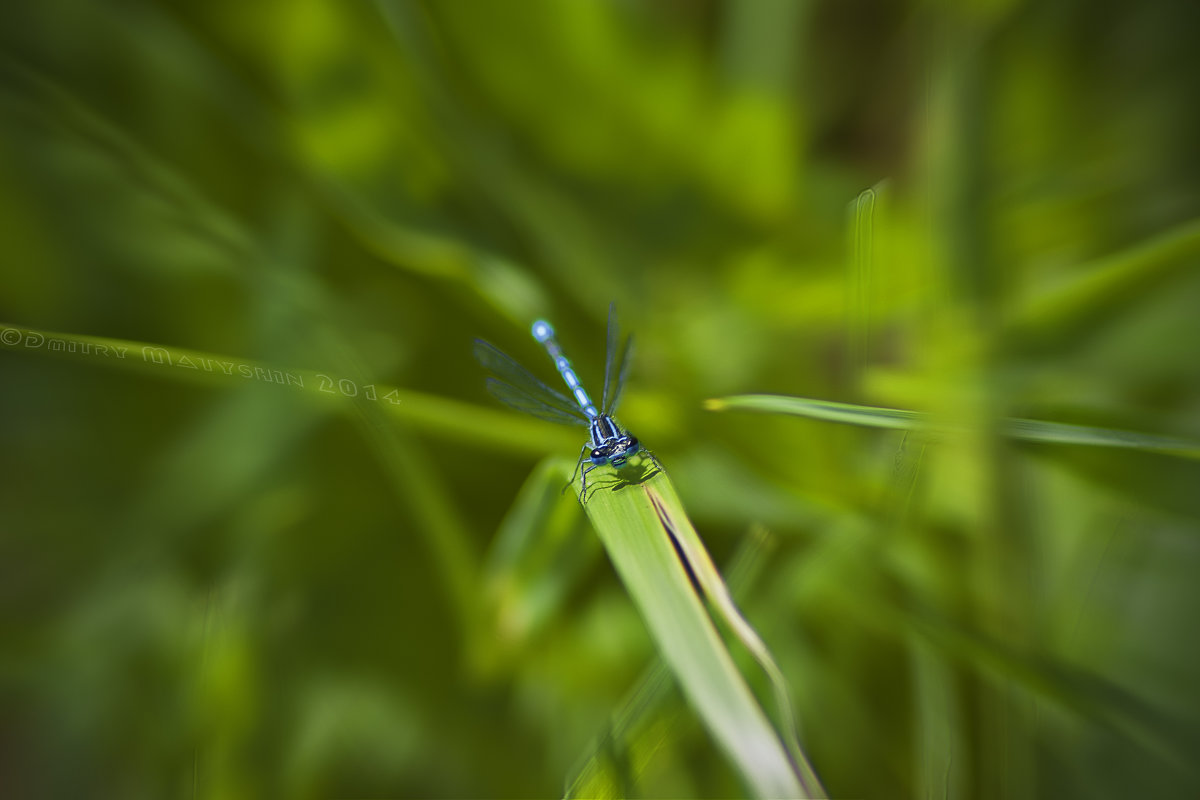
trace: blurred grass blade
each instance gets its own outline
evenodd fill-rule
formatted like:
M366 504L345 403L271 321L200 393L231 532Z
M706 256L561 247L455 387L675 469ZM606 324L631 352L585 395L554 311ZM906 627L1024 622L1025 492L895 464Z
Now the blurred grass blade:
M870 359L872 274L874 266L874 229L877 193L874 187L862 191L850 207L851 217L849 250L851 254L851 262L847 271L849 307L847 330L850 367L851 376L857 391L864 371Z
M936 435L957 433L960 429L934 420L929 414L905 410L881 408L804 398L772 395L742 395L708 400L705 405L710 410L747 410L791 415L870 427L922 431ZM1200 459L1200 442L1133 431L1015 418L1001 420L998 431L1002 434L1018 440L1141 450L1192 459Z
M127 340L59 333L0 324L0 352L71 358L165 378L244 387L257 383L306 395L315 401L350 409L368 444L373 448L397 492L425 523L416 528L434 553L449 586L453 604L465 629L474 623L474 583L478 570L468 544L465 529L444 490L435 482L428 469L428 460L407 433L390 422L395 419L414 423L423 430L431 429L462 436L474 413L469 405L447 401L365 381L366 370L351 353L335 342L326 344L339 363L352 367L352 378L309 370L284 368L248 359ZM505 415L496 415L496 430L514 434ZM479 409L478 413L486 415L496 413Z
M616 569L644 619L659 651L718 744L736 765L756 797L810 797L817 786L805 786L780 739L740 673L692 583L701 579L679 554L693 562L711 564L690 525L667 476L661 470L638 485L624 484L595 490L585 508ZM678 541L688 539L687 550Z
M376 0L375 4L418 75L431 112L440 129L453 143L452 149L464 168L479 176L478 188L483 196L494 196L511 224L524 231L559 268L554 274L562 276L560 287L583 298L595 291L604 296L619 296L619 284L610 282L612 271L604 267L620 258L611 252L612 240L599 229L597 221L579 210L573 200L540 176L534 164L519 159L510 148L496 147L493 137L487 135L491 123L466 105L449 101L459 93L457 83L464 77L452 67L438 41L437 14L417 4L395 0ZM542 13L571 18L583 12L573 4L545 7ZM528 319L527 310L505 299L509 319ZM541 301L541 294L531 292L521 300ZM522 277L520 285L537 289L535 284Z
M1140 450L1175 455L1190 458L1200 458L1200 442L1196 442L1133 431L1017 418L1009 418L1001 421L1000 430L1003 434L1013 438L1028 441L1097 446Z
M551 304L544 290L522 266L486 249L413 225L403 225L381 212L366 198L359 196L352 187L339 185L331 179L314 177L313 182L323 192L331 211L354 238L366 249L395 267L462 286L505 315L512 322L523 324Z
M744 410L791 415L871 427L905 430L917 430L925 427L925 415L916 412L778 395L740 395L706 400L705 407L711 411Z
M599 545L589 531L576 499L563 490L575 462L557 456L541 460L522 486L494 536L484 562L482 575L483 597L487 621L479 631L485 638L472 651L480 659L473 665L480 674L489 678L501 675L504 669L512 667L514 659L556 620L565 617L570 593L583 579L583 574L601 558Z
M93 157L109 160L123 170L127 178L126 191L144 193L146 199L162 202L177 212L180 223L175 235L199 235L239 259L257 251L253 238L234 216L206 197L193 182L135 138L124 128L89 105L78 94L41 71L19 60L5 58L0 63L0 75L18 89L19 96L52 125L69 130L78 142L86 144ZM227 262L222 268L230 267L233 262Z
M673 686L669 670L661 659L655 659L638 680L578 765L570 771L563 798L613 799L636 796L636 782L655 754L667 741L674 714L660 715L665 699Z
M1078 269L1079 277L1062 287L1033 300L1009 323L1003 339L1013 343L1015 348L1028 347L1044 351L1048 345L1082 335L1090 325L1102 324L1112 319L1113 312L1131 308L1131 298L1148 291L1176 273L1195 268L1195 262L1200 253L1200 220L1193 219L1134 247Z
M1017 685L1052 706L1073 711L1114 732L1163 760L1162 764L1179 770L1182 775L1196 775L1200 773L1192 756L1200 733L1200 727L1173 708L1149 701L1138 693L1095 672L1090 668L1039 654L1032 654L996 638L975 631L920 608L900 610L880 604L872 613L872 623L890 631L906 631L934 646L939 658L954 658L976 670Z

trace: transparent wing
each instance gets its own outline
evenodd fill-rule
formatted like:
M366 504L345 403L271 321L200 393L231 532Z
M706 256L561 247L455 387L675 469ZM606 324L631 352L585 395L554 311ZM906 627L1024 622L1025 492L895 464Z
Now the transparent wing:
M632 345L632 336L627 337L623 343L619 339L619 327L616 316L615 303L610 303L606 342L605 375L601 408L603 413L611 415L617 406L629 368Z
M573 400L548 386L516 361L486 341L475 340L473 351L476 360L494 376L487 379L487 389L494 397L510 407L543 419L563 424L586 424L588 420Z
M601 409L603 413L608 414L615 403L614 394L618 391L614 384L617 380L619 375L619 366L613 362L617 361L618 354L619 326L617 321L615 309L615 302L610 303L607 325L605 356L605 372L602 396ZM610 405L610 398L614 399Z
M606 375L610 368L614 376L612 380L613 384L610 390L607 378L605 392L609 399L610 403L605 405L605 413L610 415L614 413L619 401L632 360L633 342L633 335L628 335L620 346L618 354L615 358L609 358L615 363L606 369Z
M487 389L491 395L509 407L545 420L562 424L587 424L587 418L580 413L568 411L564 408L551 405L543 400L538 399L519 388L489 376L487 380Z

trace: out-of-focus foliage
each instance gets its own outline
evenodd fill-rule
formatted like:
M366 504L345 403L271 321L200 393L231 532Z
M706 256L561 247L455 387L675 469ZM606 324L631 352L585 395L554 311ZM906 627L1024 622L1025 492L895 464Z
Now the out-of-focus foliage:
M0 21L0 788L12 797L554 796L576 778L646 796L732 796L747 790L654 662L654 647L571 496L555 494L538 454L572 457L584 434L515 418L489 404L469 345L482 335L552 375L526 328L533 316L550 316L587 382L597 387L605 311L615 299L640 346L621 419L656 451L715 558L725 564L761 523L771 550L738 598L789 680L807 754L833 797L1194 797L1200 794L1200 638L1200 463L1171 454L1006 439L1001 420L1019 418L1200 439L1200 47L1200 6L1170 0L1007 2L600 1L46 0L2 5ZM704 398L757 391L925 412L965 433L934 441L792 417L706 412ZM60 352L17 327L139 343L127 350ZM208 375L145 355L141 343L215 354ZM308 369L305 391L272 377Z

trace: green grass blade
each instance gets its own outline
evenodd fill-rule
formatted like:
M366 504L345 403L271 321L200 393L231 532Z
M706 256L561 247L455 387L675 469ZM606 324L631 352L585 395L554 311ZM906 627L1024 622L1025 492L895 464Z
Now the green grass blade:
M654 659L634 685L578 765L570 770L563 796L566 800L577 798L603 799L635 796L637 781L649 761L664 743L670 724L673 715L663 713L665 701L672 687L670 672L661 659Z
M646 763L659 750L673 717L664 704L673 687L668 669L661 659L655 658L647 668L570 774L564 798L614 798L631 796L634 786ZM726 584L735 597L744 597L751 585L755 583L776 548L765 528L754 525L725 570Z
M575 461L552 456L539 463L522 486L496 532L483 563L482 582L487 622L481 629L483 639L474 646L475 668L489 678L511 668L515 657L566 612L571 591L582 582L587 571L602 557L599 546L589 532L574 497L565 489Z
M740 673L691 581L711 581L712 575L701 576L681 560L681 552L691 564L711 565L665 473L659 472L640 483L598 488L589 498L585 508L617 571L643 617L663 659L671 669L683 691L716 740L742 774L751 790L759 797L808 797L815 793L797 773L780 738Z
M423 433L486 447L500 452L542 455L549 451L577 448L576 437L557 426L519 415L400 388L351 378L339 373L294 368L241 357L137 341L62 333L0 323L0 352L78 359L94 365L140 372L164 379L219 385L254 383L270 385L281 391L303 393L317 402L344 403L356 401L377 405L383 413L413 425Z
M849 312L847 316L848 349L851 375L857 388L870 357L871 323L871 292L874 263L874 226L878 193L874 187L862 191L850 207L851 220L849 249L851 260L847 271Z
M704 407L712 411L735 410L745 410L792 415L871 427L905 430L914 430L922 427L926 415L916 412L778 395L739 395L707 400Z
M781 719L781 732L790 754L802 776L802 781L810 795L820 790L819 780L800 747L791 702L784 677L765 644L737 607L727 586L716 568L698 535L686 516L672 513L672 509L683 509L669 481L664 488L670 494L651 498L660 516L660 520L687 563L705 595L720 616L756 660L767 675Z
M293 369L238 357L120 339L75 335L0 324L0 354L63 357L167 379L239 387L260 384L282 392L302 393L319 405L349 410L402 498L408 497L410 505L426 524L417 527L443 568L455 608L465 628L473 624L474 581L478 571L464 527L453 504L428 469L428 461L408 432L394 422L405 422L424 432L437 432L478 442L469 431L485 434L486 420L491 416L496 432L491 441L516 434L514 429L532 423L520 418L510 426L509 415L380 384L368 383L351 352L337 345L339 363L355 366L351 377L303 369ZM521 447L513 437L512 447Z
M1115 312L1130 308L1130 301L1177 274L1193 268L1200 251L1200 220L1192 219L1134 247L1099 260L1077 270L1078 276L1063 286L1031 301L1008 323L1004 338L1018 347L1036 347L1043 351L1049 345L1087 334L1089 328L1109 321Z
M959 429L937 421L928 414L913 411L873 407L796 397L769 395L741 395L709 400L705 406L710 410L745 410L791 415L870 427L922 431L936 435L957 433ZM1000 421L998 430L1002 435L1025 441L1132 449L1165 454L1191 459L1200 459L1200 442L1133 431L1018 418L1008 418Z

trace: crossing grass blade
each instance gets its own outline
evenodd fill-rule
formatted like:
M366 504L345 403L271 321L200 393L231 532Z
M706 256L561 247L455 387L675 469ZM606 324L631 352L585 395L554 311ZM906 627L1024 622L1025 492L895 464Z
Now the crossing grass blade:
M506 453L543 454L548 451L574 449L578 440L557 426L502 411L397 387L315 370L295 368L222 353L207 352L147 342L64 333L0 323L0 353L72 359L99 366L137 372L168 380L193 382L218 386L258 383L283 391L300 393L321 404L369 403L400 421L410 423L422 433L449 440L466 441Z
M922 431L933 436L955 433L954 427L938 421L929 414L906 410L873 407L806 398L771 395L740 395L708 400L705 407L711 410L744 410L791 415L836 422L879 428ZM1018 418L1007 418L1000 421L997 432L1011 438L1025 441L1131 449L1164 454L1193 460L1200 459L1200 442L1133 431Z
M716 741L739 770L753 793L759 797L813 797L823 792L795 741L793 731L777 732L739 672L699 593L704 592L756 656L774 666L757 636L740 617L664 471L634 483L618 479L611 486L606 481L613 472L588 477L598 487L590 493L585 508L613 564L639 610L662 657ZM790 727L790 705L784 710L785 728ZM782 679L775 668L778 692L782 691Z
M574 768L566 785L564 798L614 798L630 796L635 793L635 784L645 766L659 749L672 725L674 714L666 708L666 700L672 688L670 673L662 660L656 658L650 664ZM726 583L735 596L744 597L748 587L757 580L775 547L769 534L763 527L754 525L725 570Z

